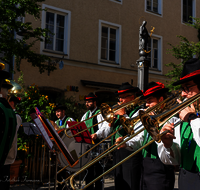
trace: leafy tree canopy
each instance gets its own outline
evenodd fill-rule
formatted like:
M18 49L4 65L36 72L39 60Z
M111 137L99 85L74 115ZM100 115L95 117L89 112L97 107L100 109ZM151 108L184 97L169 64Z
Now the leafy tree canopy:
M169 44L171 47L171 49L168 49L168 53L172 54L176 59L180 60L180 61L179 65L172 62L165 65L172 68L172 70L167 73L166 76L170 78L172 80L166 83L168 83L167 87L171 89L171 90L175 90L181 87L179 86L174 87L172 84L173 83L179 79L181 75L183 67L183 64L194 56L200 59L200 41L197 42L190 41L185 37L181 35L176 36L180 39L180 41L178 45L173 45L169 43ZM200 40L200 18L193 18L194 20L194 22L190 24L186 24L198 30L198 39Z
M35 67L39 68L40 73L44 72L45 70L52 71L56 69L55 66L46 63L51 59L47 56L35 53L32 49L33 45L38 41L43 41L44 38L48 39L47 35L48 29L43 29L39 27L35 28L32 27L32 23L28 22L22 22L21 19L27 14L32 15L36 19L40 19L40 13L42 10L41 6L39 3L45 0L0 0L0 32L0 53L4 56L2 56L1 60L8 64L12 66L11 63L11 59L14 55L18 72L20 69L20 64L22 59L25 59ZM16 39L16 33L19 33L23 34L23 38Z

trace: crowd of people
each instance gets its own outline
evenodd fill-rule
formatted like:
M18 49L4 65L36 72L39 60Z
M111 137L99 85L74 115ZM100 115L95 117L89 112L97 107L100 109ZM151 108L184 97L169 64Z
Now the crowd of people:
M162 136L160 143L155 142L148 146L125 162L120 165L114 170L115 188L116 190L120 190L124 189L129 190L173 190L175 181L175 171L180 167L179 176L179 190L188 190L189 188L195 190L199 189L200 185L200 120L198 110L199 104L197 100L189 106L178 112L178 114L170 118L169 121L162 125L159 132L169 131L166 134ZM143 93L138 87L134 87L127 82L122 84L116 93L119 100L118 103L120 105L133 100L138 97L146 103L142 106L135 106L131 109L123 108L115 112L114 121L111 123L105 122L95 125L105 119L100 114L85 122L88 128L94 125L96 126L89 131L93 140L97 143L112 133L118 131L111 138L111 144L118 144L127 138L127 132L124 128L120 129L121 124L120 121L120 116L123 116L128 119L138 116L140 110L147 110L165 100L170 95L169 90L162 83L153 81L148 84ZM199 80L200 76L200 61L195 58L185 62L180 80L174 83L173 86L181 85L181 96L184 98L189 99L200 92L200 84ZM124 143L117 149L113 153L113 164L115 165L147 143L151 141L153 137L145 130L136 136ZM88 110L84 115L81 120L82 121L100 112L97 106L98 97L95 94L91 93L85 97L85 103ZM102 173L102 170L97 162L94 166L89 169L85 182L89 182ZM102 181L99 180L86 189L102 189ZM135 132L143 127L142 122L138 122L135 126ZM175 128L173 124L181 120L182 122ZM156 111L152 111L149 115L156 115ZM178 99L177 99L178 103L182 102Z
M173 190L175 181L175 171L179 166L179 190L189 190L187 189L198 190L200 187L200 132L199 101L195 101L189 106L185 107L172 117L165 123L157 129L160 133L167 131L161 138L161 143L155 141L145 148L117 167L114 171L115 190ZM92 92L85 97L85 104L88 110L82 117L80 121L84 121L95 145L114 132L111 138L111 145L117 144L121 144L113 153L113 165L115 165L152 140L152 135L148 130L144 130L137 135L123 143L129 136L126 129L122 127L121 116L125 117L128 120L137 116L142 112L154 107L168 98L170 93L163 83L151 81L147 86L145 90L141 91L138 87L134 87L127 82L122 83L115 95L118 97L118 104L122 105L139 97L146 104L140 105L136 105L128 107L123 107L114 113L114 118L112 123L108 123L103 116L97 106L98 97ZM16 104L20 101L15 97L12 97L7 101L7 92L10 87L8 83L4 80L9 77L5 71L1 70L0 73L1 90L0 95L0 116L2 120L2 125L0 133L0 161L1 165L0 176L0 180L4 176L9 174L9 168L16 158L16 138L17 131L22 122L20 116L14 112ZM200 61L194 58L184 63L182 74L179 80L173 84L174 86L181 85L181 96L185 99L189 99L200 93ZM66 116L65 112L66 108L64 105L57 105L54 110L58 120L55 121L56 130L69 127L68 123L75 120L69 116ZM103 173L103 169L100 163L96 162L95 164L89 167L85 180L87 184ZM88 187L89 190L99 190L103 189L103 181L101 178ZM146 127L144 122L140 121L134 124L134 133ZM9 189L9 184L0 181L1 189ZM156 115L156 109L147 114L151 116ZM57 189L64 189L63 185L59 185ZM178 126L173 125L182 120ZM180 104L182 100L175 100ZM63 174L61 173L59 177L61 179Z

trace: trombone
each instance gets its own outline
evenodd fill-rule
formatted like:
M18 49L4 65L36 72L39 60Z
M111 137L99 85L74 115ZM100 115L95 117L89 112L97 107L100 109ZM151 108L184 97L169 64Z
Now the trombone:
M144 130L144 129L134 134L131 133L133 132L128 128L130 128L136 124L135 122L134 124L132 120L131 126L130 124L129 126L122 123L122 126L117 130L101 141L97 144L96 144L90 149L83 154L77 159L79 159L90 152L93 149L109 138L123 128L124 128L127 133L133 135L127 139L125 140L127 141L129 140ZM153 107L152 107L147 110L146 109L146 113L149 113L155 110L161 109L161 105L166 106L166 102L171 100L175 96L170 96L158 104ZM94 159L96 159L103 155L103 154L111 149L115 146L115 144L110 147L110 148L103 152ZM63 183L72 177L70 175L69 177L65 179L65 180L61 182L58 181L56 182L61 184ZM120 122L127 120L124 116L120 116ZM66 165L66 166L62 168L62 169L57 172L57 174L59 173L68 167L70 165ZM107 111L107 114L105 114L105 111L103 116L106 117L109 113L109 111ZM137 121L139 121L138 117L139 116L135 117L132 119L137 119ZM113 122L113 120L112 120L109 122ZM125 138L128 136L123 137ZM110 109L112 112L111 108ZM89 164L91 161L88 163ZM109 109L105 109L107 110ZM137 101L138 103L138 100ZM143 101L142 102L143 104ZM140 103L141 105L141 102ZM113 116L114 118L114 115Z
M107 121L109 123L113 123L114 119L114 116L116 112L123 108L128 107L126 106L131 106L135 107L137 105L142 105L144 102L144 100L140 100L141 96L140 96L131 101L124 103L120 105L115 105L112 107L111 108L108 104L104 103L101 104L100 111L98 114L96 114L89 118L74 125L69 128L68 128L64 130L65 134L68 138L72 138L91 128L92 128L97 125L105 121ZM98 115L101 113L104 119L100 122L92 126L87 128L87 129L82 130L79 132L71 136L70 137L67 133L67 131L77 125Z
M191 104L196 101L200 98L200 93L180 104L175 106L171 109L163 113L158 115L157 118L155 115L152 119L149 115L148 121L154 121L153 123L157 124L156 125L156 127L161 126L179 112L181 111ZM101 175L85 186L81 189L85 189L98 180L111 171L120 165L146 147L155 141L160 142L162 136L168 132L169 131L165 131L162 133L160 135L158 130L154 131L156 134L153 135L150 133L151 134L153 139L148 143L139 149L117 164ZM75 188L73 184L74 177L76 176L92 165L100 160L108 154L112 152L112 151L116 149L129 140L135 135L139 134L143 129L141 129L136 133L117 145L116 147L99 157L99 158L92 161L73 175L70 179L70 184L72 188L77 190L79 190ZM141 115L140 113L141 117L141 119L145 124L145 121L147 114L145 115L145 114ZM175 124L178 125L179 123ZM142 117L144 115L145 117Z

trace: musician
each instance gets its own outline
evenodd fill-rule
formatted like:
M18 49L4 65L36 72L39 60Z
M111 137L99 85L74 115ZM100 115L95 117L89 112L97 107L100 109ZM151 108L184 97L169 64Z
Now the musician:
M5 71L2 70L2 64L0 64L0 85L1 89L0 94L0 112L1 112L0 116L1 122L1 129L0 134L1 132L1 138L0 136L1 142L0 149L2 154L0 157L0 163L1 167L0 172L0 185L2 190L9 190L10 183L9 179L10 173L10 166L15 160L16 156L16 152L17 152L14 145L18 145L13 141L16 141L16 124L17 126L16 120L16 116L13 110L8 103L6 99L8 94L8 88L9 90L12 86L11 84L7 84L7 83L4 79L9 77L9 73ZM13 149L14 147L14 151L13 153Z
M115 182L115 190L120 190L124 189L129 190L139 190L140 188L141 163L142 157L141 153L138 153L122 164L116 168L114 172ZM116 96L117 94L119 100L119 104L122 104L130 101L141 95L142 95L142 93L139 88L135 87L134 87L127 82L121 85L116 93ZM138 106L130 110L128 110L125 108L120 109L119 111L115 113L116 115L116 119L114 123L110 125L113 133L114 132L121 126L119 119L119 115L123 115L124 117L129 118L136 116L139 109L142 109ZM113 154L113 164L115 165L124 159L131 154L132 154L135 149L129 147L131 147L130 142L127 142L126 146L128 147L126 148L117 149ZM122 129L114 135L112 136L111 140L111 144L115 144L115 141L118 142L118 139L122 140L122 137L127 135L127 134L124 129ZM137 138L137 143L134 144L134 148L136 147L140 147L140 134Z
M190 189L195 190L199 190L200 184L200 119L197 112L195 110L195 106L199 107L198 101L179 112L179 118L184 122L175 128L173 123L165 125L161 130L161 132L168 130L170 131L162 137L162 143L158 148L159 156L162 162L168 165L180 165L179 180L179 190L186 190ZM179 80L172 85L181 85L182 91L182 97L189 99L200 92L200 60L194 58L184 63L183 69L180 80ZM182 102L178 100L176 101Z
M74 119L70 117L67 117L65 113L66 107L66 106L58 104L54 109L55 113L56 113L56 117L59 119L54 122L57 124L58 128L55 129L58 130L64 128L68 128L67 121L74 121Z
M85 104L88 110L83 116L81 119L81 121L82 121L96 114L98 115L86 121L85 122L86 126L89 127L90 127L104 120L104 119L101 114L99 114L98 114L101 111L97 108L97 97L94 93L90 92L85 98ZM103 169L99 162L95 163L95 164L88 168L88 173L86 177L86 184L87 184L97 177L103 173ZM100 123L92 128L88 129L94 142L96 143L100 142L100 140L103 136L102 132L103 128L102 129L103 123ZM102 190L103 185L102 183L102 179L100 179L86 189L90 190L94 190L92 189L98 190ZM108 128L107 126L108 134L110 131L109 126ZM95 188L94 186L95 184Z
M174 172L174 167L165 165L160 161L157 151L157 144L158 143L154 142L142 150L143 160L142 169L141 190L162 190L164 189L169 190L173 190L174 188L175 177ZM145 90L141 99L145 99L146 103L146 107L148 108L152 107L156 105L160 102L167 98L167 94L168 90L162 83L158 82L150 82ZM152 140L152 138L147 131L145 129L144 134L142 146L146 144ZM176 118L172 118L171 121L177 120L176 119ZM155 113L151 113L149 114L153 114Z

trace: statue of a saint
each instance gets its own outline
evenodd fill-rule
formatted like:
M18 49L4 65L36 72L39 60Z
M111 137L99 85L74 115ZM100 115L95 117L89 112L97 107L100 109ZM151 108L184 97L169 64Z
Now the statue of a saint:
M152 31L151 29L151 33L149 36L148 30L146 28L147 21L143 21L142 25L140 26L139 33L139 55L142 57L146 57L147 55L147 54L151 51L147 52L147 48L148 40L151 36L154 31L155 28L153 27Z

